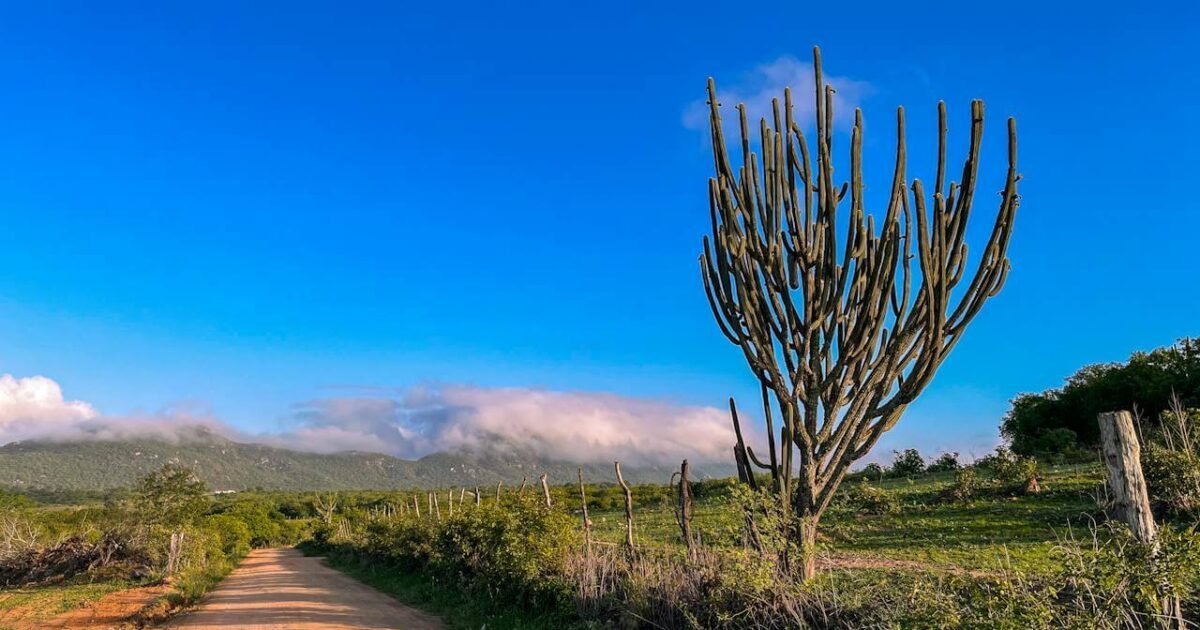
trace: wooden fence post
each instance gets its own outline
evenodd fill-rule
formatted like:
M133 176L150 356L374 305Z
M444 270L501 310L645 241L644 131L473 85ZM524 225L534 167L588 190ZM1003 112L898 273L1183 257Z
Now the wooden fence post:
M633 518L633 504L632 495L629 487L623 478L620 467L619 461L615 461L614 466L615 472L618 482L624 493L624 500L626 524L626 535L625 544L629 551L634 551Z
M1140 446L1132 414L1127 411L1102 412L1098 416L1105 463L1116 516L1127 524L1138 541L1152 546L1152 562L1156 563L1159 550L1157 542L1157 528L1151 510L1147 486L1140 461ZM1170 585L1164 583L1159 586L1162 615L1159 626L1172 629L1185 627L1180 600L1171 594Z
M1104 457L1113 500L1118 518L1127 523L1138 540L1145 543L1152 543L1156 535L1156 525L1151 511L1147 487L1140 462L1140 449L1131 413L1125 411L1100 413L1098 417L1101 433Z
M693 511L690 485L688 477L688 462L685 458L681 464L679 476L678 489L679 502L678 507L678 517L682 536L687 549L689 558L694 559L695 555L694 542L691 525Z
M582 468L578 468L577 472L581 497L582 517L586 546L587 557L590 559L592 555L592 543L591 522L588 515L588 510L585 487L582 474Z
M543 473L539 478L544 497L545 506L548 508L552 508L552 501L547 479L547 474Z

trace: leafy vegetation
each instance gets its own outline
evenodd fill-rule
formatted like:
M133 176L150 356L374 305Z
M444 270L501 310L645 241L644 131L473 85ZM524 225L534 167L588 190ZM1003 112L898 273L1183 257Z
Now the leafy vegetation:
M689 554L683 545L672 495L663 486L635 486L635 553L623 549L625 514L619 506L589 508L594 543L590 554L582 540L577 488L554 487L553 510L542 505L540 494L505 491L499 502L489 494L478 508L471 499L437 515L370 511L377 500L343 493L333 521L316 529L308 551L328 554L332 564L408 603L446 615L450 627L531 628L555 627L813 628L1092 628L1149 627L1158 602L1154 585L1166 580L1195 614L1200 586L1197 535L1185 527L1166 525L1161 563L1146 563L1147 547L1130 541L1123 527L1107 527L1095 497L1104 475L1098 464L1043 467L1041 493L1023 494L985 469L961 466L957 471L847 483L826 515L817 564L825 567L813 581L798 583L772 559L749 546L743 510L770 508L775 503L740 484L706 482L696 485L693 528L703 544ZM755 519L766 549L788 544L787 537L769 528L780 520ZM588 485L586 494L603 496L609 486Z
M292 520L283 515L272 497L250 495L213 499L192 470L170 463L140 479L132 489L109 498L103 505L60 507L37 507L29 497L7 501L12 506L0 513L0 583L6 591L0 597L0 621L33 623L118 590L170 580L163 605L176 606L196 601L236 565L252 547L296 543L307 535L309 515Z
M1023 394L1014 399L1001 424L1001 431L1015 453L1045 458L1088 459L1099 444L1100 437L1096 419L1098 413L1116 410L1139 410L1140 417L1151 426L1156 426L1173 396L1179 396L1183 407L1200 407L1200 340L1185 338L1173 345L1146 352L1136 352L1124 363L1099 364L1086 366L1067 379L1063 387L1034 394Z

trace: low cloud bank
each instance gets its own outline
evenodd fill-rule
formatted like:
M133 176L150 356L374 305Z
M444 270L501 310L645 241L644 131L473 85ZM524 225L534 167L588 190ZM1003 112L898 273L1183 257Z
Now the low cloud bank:
M308 451L380 450L409 459L436 452L531 451L543 457L577 462L608 462L615 459L641 463L664 463L687 457L697 461L726 461L734 438L727 415L716 408L677 405L659 401L596 393L562 392L521 388L451 387L408 389L395 398L338 398L313 401L299 409L295 416L296 426L272 440L281 445Z
M66 400L58 383L46 377L15 378L7 374L0 378L0 443L33 439L66 441L100 439L153 438L174 441L195 438L198 427L240 441L250 441L310 452L369 451L411 459L438 452L520 452L550 459L584 462L606 462L618 459L634 464L665 463L687 458L697 462L727 462L734 438L727 414L713 407L689 406L602 393L562 392L523 388L487 388L456 386L399 390L368 397L341 397L316 400L297 406L281 432L249 434L206 414L175 410L147 417L115 417L103 415L86 402Z

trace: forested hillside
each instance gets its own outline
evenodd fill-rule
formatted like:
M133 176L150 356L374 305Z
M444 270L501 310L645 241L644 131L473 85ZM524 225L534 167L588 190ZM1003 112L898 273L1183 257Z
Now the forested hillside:
M332 454L305 453L256 444L234 442L214 434L201 431L181 442L152 441L14 442L0 447L0 487L27 489L100 490L128 486L136 479L172 461L189 467L213 490L239 490L252 488L294 490L395 489L415 487L442 487L464 485L493 485L499 481L518 484L526 474L532 482L544 471L554 483L565 483L575 478L577 463L547 461L529 453L477 455L436 453L414 461L373 453L352 452ZM678 462L663 462L661 467L629 466L625 475L637 482L665 482ZM584 465L585 473L592 479L612 476L611 464ZM697 471L702 475L726 476L732 474L732 467L715 466Z

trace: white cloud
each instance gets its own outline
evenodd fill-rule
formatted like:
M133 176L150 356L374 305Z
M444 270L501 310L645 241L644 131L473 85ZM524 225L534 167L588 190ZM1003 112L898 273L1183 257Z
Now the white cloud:
M551 459L585 462L665 463L687 457L699 462L728 460L733 437L727 414L717 409L597 393L563 392L521 388L493 389L463 386L393 390L391 396L333 398L316 400L297 407L289 426L277 433L251 434L235 429L203 411L173 408L151 416L119 417L103 415L86 402L65 400L59 384L46 377L15 378L8 374L0 377L0 444L21 440L109 440L144 438L177 441L196 437L199 428L234 439L314 452L365 451L414 458L437 452L472 451L520 451Z
M339 398L314 401L300 408L293 428L270 439L274 443L300 449L318 451L357 450L378 451L409 458L436 452L506 450L519 449L550 458L584 462L623 461L658 464L687 457L697 461L727 461L734 440L727 413L714 408L678 405L660 401L597 393L563 392L522 388L482 388L462 386L407 390L394 398Z
M811 127L814 123L816 108L814 93L813 67L811 63L802 62L791 56L783 56L771 62L758 66L737 82L725 84L717 78L718 101L722 104L722 116L728 138L739 138L736 104L745 103L752 137L756 137L760 119L765 118L770 124L772 120L772 99L779 99L782 113L784 88L790 87L792 91L794 119L802 125ZM835 89L834 106L835 126L849 127L853 120L853 110L873 91L870 83L845 77L825 74L824 81ZM683 126L700 131L707 131L709 127L709 108L705 98L690 103L683 115Z
M115 440L137 438L185 441L210 432L241 442L256 442L304 451L328 453L352 450L415 458L438 452L513 452L582 463L605 463L617 460L634 465L674 463L686 457L696 463L731 464L734 436L726 410L604 393L566 392L527 388L485 388L462 385L398 390L377 390L368 395L315 400L295 408L288 426L279 432L253 434L231 427L203 409L173 407L153 415L134 417L105 416L87 402L66 400L58 383L43 376L20 378L4 375L0 377L0 444L21 440ZM892 450L916 446L929 457L943 451L958 451L968 460L989 452L999 440L986 419L1000 413L975 392L943 393L949 402L916 406L901 427L887 435L866 461L890 461ZM752 444L764 443L761 424L751 411L742 423ZM960 423L964 413L978 422Z
M16 378L9 374L0 376L0 441L7 442L29 436L64 430L97 417L98 413L92 406L84 402L65 400L61 389L57 382L43 376Z

